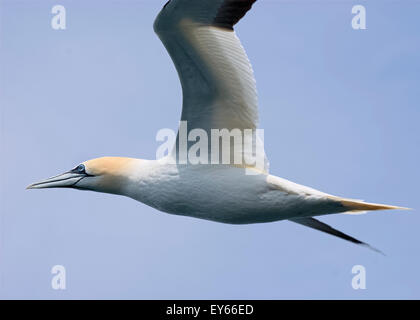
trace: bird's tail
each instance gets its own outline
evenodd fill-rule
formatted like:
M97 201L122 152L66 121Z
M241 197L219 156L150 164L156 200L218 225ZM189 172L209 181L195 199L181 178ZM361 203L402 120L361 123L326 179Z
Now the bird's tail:
M400 210L412 210L409 208L401 207L382 204L369 203L359 200L348 199L342 198L337 198L333 197L340 202L345 209L347 209L346 212L351 213L360 213L368 211L385 210L391 210L395 209Z
M409 208L380 204L368 203L361 200L347 199L328 195L328 199L329 198L339 203L344 208L343 213L350 214L359 214L363 213L367 211L384 210L400 209L401 210L409 210ZM295 218L290 220L296 223L324 232L338 237L351 242L368 247L373 250L383 254L380 250L376 249L368 244L350 236L336 229L335 229L324 223L311 217L305 217L301 218Z

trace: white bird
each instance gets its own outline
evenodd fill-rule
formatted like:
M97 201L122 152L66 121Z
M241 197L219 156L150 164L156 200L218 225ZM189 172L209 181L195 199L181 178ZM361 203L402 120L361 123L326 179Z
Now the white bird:
M124 195L144 203L163 212L232 224L247 224L289 220L339 237L358 244L369 245L332 228L312 217L335 213L350 213L373 210L404 209L400 207L369 203L335 196L270 175L264 152L259 146L256 130L258 121L257 96L254 75L246 54L233 28L252 6L255 0L169 0L155 19L154 29L167 49L175 65L182 85L183 97L182 121L187 121L187 135L194 129L199 129L210 136L213 129L237 130L244 134L246 130L252 130L252 137L243 143L243 148L234 148L243 142L229 142L229 163L213 164L184 162L192 141L187 143L186 149L181 148L180 130L173 152L158 160L148 160L114 157L106 157L90 160L65 173L28 186L32 189L63 187ZM199 152L208 152L208 158L220 160L219 149L208 148ZM247 161L252 154L263 158L263 165L251 164ZM232 158L239 153L242 162L232 162Z

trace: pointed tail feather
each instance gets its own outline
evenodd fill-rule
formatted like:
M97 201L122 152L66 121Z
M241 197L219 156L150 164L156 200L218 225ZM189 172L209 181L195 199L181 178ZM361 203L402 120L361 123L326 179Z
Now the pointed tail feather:
M338 198L334 200L338 200L349 212L361 212L365 211L386 210L391 210L395 209L400 210L412 210L409 208L401 207L381 204L369 203L362 201L358 200L346 199L342 198Z
M385 255L384 253L368 244L350 236L322 222L311 217L306 217L302 218L298 218L290 219L290 221L300 224L304 226L312 228L328 234L333 235L340 238L351 242L360 245L364 246L374 251Z

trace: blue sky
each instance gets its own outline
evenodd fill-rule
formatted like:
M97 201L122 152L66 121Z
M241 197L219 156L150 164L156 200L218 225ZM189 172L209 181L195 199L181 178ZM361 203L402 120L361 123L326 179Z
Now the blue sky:
M152 30L153 19L166 1L150 0L94 1L0 0L1 213L0 268L1 275L0 298L92 299L97 298L155 299L249 298L253 299L328 298L337 299L420 298L420 262L419 209L420 115L420 1L258 1L236 28L255 70L259 94L261 126L265 131L265 146L271 165L271 173L336 195L410 207L414 211L376 212L360 216L332 215L320 219L384 251L386 256L286 221L259 225L233 226L164 214L128 198L73 190L24 190L29 183L66 171L85 160L101 156L125 156L153 159L159 143L154 138L159 129L177 127L181 109L181 92L175 69L161 43ZM66 7L67 13L67 30L51 29L51 8L58 3ZM351 9L354 4L364 4L367 11L367 30L353 30ZM60 291L51 289L51 268L55 265L65 265L67 289ZM366 269L366 290L354 290L351 285L353 265L363 265Z

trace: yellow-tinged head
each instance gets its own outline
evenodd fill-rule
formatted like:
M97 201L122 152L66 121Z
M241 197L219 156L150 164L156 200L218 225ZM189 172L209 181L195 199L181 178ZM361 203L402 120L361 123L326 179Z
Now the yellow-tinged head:
M82 163L75 168L62 174L53 177L30 185L26 189L57 188L71 188L118 194L121 194L124 187L129 179L132 166L137 159L118 157L103 157L86 161Z

